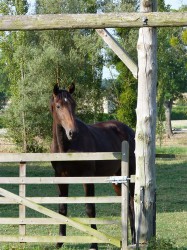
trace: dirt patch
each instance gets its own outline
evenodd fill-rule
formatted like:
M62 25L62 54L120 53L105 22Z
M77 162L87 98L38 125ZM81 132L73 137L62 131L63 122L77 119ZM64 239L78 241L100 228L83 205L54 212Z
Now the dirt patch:
M183 129L187 129L187 120L172 120L172 127L174 130L179 128Z
M18 151L16 145L12 142L6 138L4 138L0 137L0 153L14 153Z
M172 132L174 133L169 139L166 135L164 138L162 144L162 146L176 146L187 147L187 130L177 130Z
M6 129L0 129L0 153L14 153L18 151L16 146L11 140L7 138L7 133Z

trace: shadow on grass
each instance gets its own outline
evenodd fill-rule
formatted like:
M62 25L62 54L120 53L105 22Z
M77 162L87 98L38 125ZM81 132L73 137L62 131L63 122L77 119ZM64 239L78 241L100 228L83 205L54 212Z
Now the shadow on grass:
M171 160L165 161L161 160L157 160L157 165L156 169L157 175L157 213L166 212L176 212L187 211L187 197L186 193L187 183L187 162L183 160Z

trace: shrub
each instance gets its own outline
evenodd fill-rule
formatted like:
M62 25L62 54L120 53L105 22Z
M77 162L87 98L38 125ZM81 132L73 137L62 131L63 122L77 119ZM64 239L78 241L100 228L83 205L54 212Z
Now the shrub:
M172 120L186 120L187 118L187 106L175 106L177 107L173 107L171 117Z

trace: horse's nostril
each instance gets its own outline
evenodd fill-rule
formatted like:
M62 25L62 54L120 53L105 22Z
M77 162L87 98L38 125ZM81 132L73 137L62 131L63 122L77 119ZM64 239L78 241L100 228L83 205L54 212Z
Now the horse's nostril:
M70 138L74 137L73 136L73 131L71 130L70 129L69 134Z
M72 140L76 138L77 134L78 131L75 129L76 130L72 129L68 131L67 136L69 140Z

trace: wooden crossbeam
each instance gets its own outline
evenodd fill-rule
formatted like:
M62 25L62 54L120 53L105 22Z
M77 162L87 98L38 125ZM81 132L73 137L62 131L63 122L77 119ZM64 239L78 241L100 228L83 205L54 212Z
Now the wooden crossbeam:
M92 28L96 29L124 27L149 27L187 26L187 12L160 12L142 13L133 12L129 13L112 13L90 14L57 14L35 15L18 15L12 16L8 15L0 16L0 29L5 31L10 30L49 30L72 29Z

